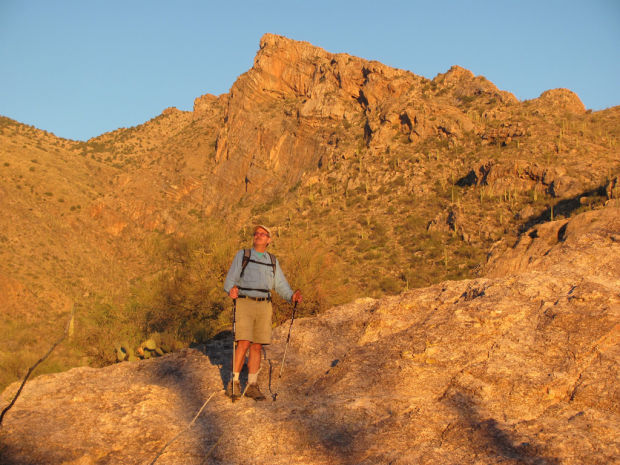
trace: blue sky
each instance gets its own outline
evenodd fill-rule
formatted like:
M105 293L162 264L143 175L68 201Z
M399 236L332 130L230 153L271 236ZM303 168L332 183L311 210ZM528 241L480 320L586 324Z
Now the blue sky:
M620 0L427 1L241 1L226 3L219 1L97 0L0 0L0 114L71 139L85 140L116 128L141 124L170 106L190 111L195 98L206 93L219 94L227 92L237 77L251 67L262 35L269 32L312 43L334 53L342 52L378 61L431 78L457 64L483 76L522 100L534 98L547 89L565 87L577 93L587 107L597 110L620 104Z

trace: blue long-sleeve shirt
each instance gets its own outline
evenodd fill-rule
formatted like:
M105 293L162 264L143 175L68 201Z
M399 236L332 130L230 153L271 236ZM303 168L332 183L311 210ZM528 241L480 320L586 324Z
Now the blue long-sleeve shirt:
M266 252L262 254L251 248L250 259L259 262L264 263L269 266L249 262L246 267L242 278L239 276L241 272L244 253L244 250L238 251L234 258L225 280L224 285L224 290L228 293L235 285L239 287L271 290L275 288L276 292L284 299L291 302L293 291L290 286L283 273L276 257L276 264L275 275L271 264L271 260ZM254 297L265 297L269 294L265 292L244 290L240 289L239 294Z

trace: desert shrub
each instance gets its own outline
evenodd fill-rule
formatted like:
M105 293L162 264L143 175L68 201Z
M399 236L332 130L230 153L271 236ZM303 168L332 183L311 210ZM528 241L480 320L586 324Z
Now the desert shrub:
M78 329L76 337L78 344L94 365L101 366L115 362L114 346L127 342L133 345L137 344L144 334L141 323L130 306L124 307L118 304L109 302L100 297L96 297L90 301L83 304L76 310L76 325Z
M43 354L38 352L39 347L30 347L27 349L17 350L10 353L0 353L0 391L13 382L22 379L29 368L35 364ZM71 364L56 357L50 357L45 363L41 364L34 370L33 375L35 376L46 373L51 373L63 371L69 368ZM44 352L47 348L40 347Z
M410 230L421 231L426 229L427 220L419 215L411 214L406 217L404 227Z
M362 196L358 195L350 195L352 196L347 196L346 201L346 206L349 207L355 206L364 200Z
M371 240L367 239L362 239L358 241L356 245L355 250L359 252L365 252L369 250L373 247L373 243Z
M300 232L293 236L287 236L281 237L277 244L277 248L271 251L276 254L284 272L292 288L302 290L304 301L299 309L301 315L318 313L332 306L341 304L351 299L355 293L354 287L346 282L348 275L345 263L326 246L325 242L317 238L308 237ZM286 319L290 313L290 305L280 299L274 299L275 322L280 322Z
M161 261L165 264L165 269L156 279L142 287L135 295L134 304L143 322L144 331L170 333L180 340L187 342L202 342L215 335L224 324L222 320L230 302L222 288L225 277L233 257L239 246L238 241L228 233L228 228L212 221L207 224L202 224L193 231L188 232L184 237L165 237L159 245L158 253Z
M392 181L391 185L395 187L400 187L405 185L406 183L404 178L402 175L399 175Z
M380 280L379 285L382 291L388 294L394 294L398 293L402 290L403 286L403 282L402 281L390 276L386 276Z
M381 257L381 253L379 251L375 250L371 250L364 254L363 258L366 260L375 260Z
M114 347L123 344L135 347L154 332L168 338L170 347L181 347L193 342L203 342L212 337L224 327L230 324L230 302L222 288L224 278L238 245L235 235L228 234L228 228L212 220L208 224L200 223L194 229L185 231L184 237L160 235L151 245L154 264L161 269L155 276L146 277L136 282L128 299L124 302L111 302L101 298L94 298L83 304L84 309L78 312L79 346L90 358L93 364L101 366L115 361Z
M383 237L387 234L387 228L384 223L374 218L371 222L370 226L374 236Z

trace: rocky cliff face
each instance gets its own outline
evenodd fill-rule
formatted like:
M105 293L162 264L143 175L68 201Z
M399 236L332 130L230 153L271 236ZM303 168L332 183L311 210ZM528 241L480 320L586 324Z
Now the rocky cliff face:
M528 231L513 249L492 256L487 277L441 284L378 300L363 298L315 317L296 320L282 380L276 379L289 325L277 329L259 380L266 392L269 385L269 361L274 365L272 388L280 394L259 404L245 398L233 405L221 392L228 375L230 340L214 341L200 351L190 349L155 360L121 364L101 369L78 368L62 374L42 376L30 382L2 425L0 451L3 463L96 464L148 464L177 433L182 433L156 461L161 464L238 463L269 464L489 464L611 464L617 456L620 395L618 379L620 304L620 207L611 201L606 208ZM194 425L183 431L206 399L216 393ZM1 395L4 406L18 385L12 385Z
M240 185L239 179L250 179L250 190L271 194L281 191L281 185L293 185L305 173L355 155L369 148L374 155L386 150L396 137L403 136L411 143L433 137L456 139L477 128L470 118L457 108L459 99L495 99L502 104L513 104L518 102L510 93L500 91L491 83L457 66L432 81L409 72L392 68L345 54L332 54L306 43L293 41L284 37L268 34L263 37L252 69L240 77L232 87L225 116L226 123L218 135L215 174L231 186ZM441 92L439 98L430 98L436 92Z

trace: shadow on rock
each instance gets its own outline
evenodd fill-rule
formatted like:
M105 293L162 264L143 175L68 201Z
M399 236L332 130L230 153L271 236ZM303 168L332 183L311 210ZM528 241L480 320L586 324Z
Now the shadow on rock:
M232 375L232 364L233 336L232 331L228 330L220 332L206 343L195 348L199 350L208 357L210 363L218 368L222 384L222 388L225 388L230 380Z
M521 464L534 465L557 465L561 462L555 458L543 457L541 453L542 448L538 445L528 442L517 443L510 433L502 429L496 419L482 419L474 400L462 393L457 393L447 398L444 402L455 410L459 415L461 424L449 429L444 435L444 440L450 435L455 442L466 441L475 454L485 455L494 462L499 458L514 460Z
M212 393L204 386L202 373L196 370L193 362L184 363L184 358L189 356L189 352L182 352L180 356L161 361L153 367L149 374L149 382L177 390L178 396L183 401L179 408L186 415L187 423L183 427L189 426L190 422ZM217 415L210 414L208 408L200 414L193 426L182 433L195 438L195 456L205 456L221 435L222 430L219 426ZM168 453L174 451L175 446L172 442L158 462L169 463L165 456ZM165 442L171 440L173 436L165 438ZM205 442L203 438L211 438L211 440Z
M2 443L0 438L0 464L5 465L38 465L42 463L41 459L24 460L22 457L16 457L11 451L9 447Z
M355 418L350 418L346 415L339 415L335 412L328 415L308 415L307 411L301 411L299 420L296 424L299 434L298 439L305 448L322 449L324 454L332 463L343 464L351 464L358 463L357 456L359 451L358 436L364 433L365 429L363 423L358 422Z
M519 228L519 232L522 233L528 230L538 224L545 223L554 219L559 215L569 217L575 211L584 205L583 202L585 201L587 205L593 205L602 204L606 198L606 188L604 184L597 188L583 192L570 198L563 199L559 201L553 206L548 207L538 215L527 219Z

